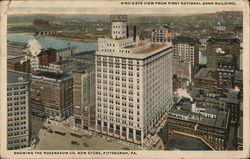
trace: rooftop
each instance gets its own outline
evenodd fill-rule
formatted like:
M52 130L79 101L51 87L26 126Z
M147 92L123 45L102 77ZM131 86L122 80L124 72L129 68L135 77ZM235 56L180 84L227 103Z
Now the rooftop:
M45 71L38 71L34 73L33 74L33 75L38 76L46 77L47 78L54 79L58 80L63 79L70 77L70 75L62 73L51 72Z
M93 51L82 52L84 53L75 54L70 57L75 58L76 58L88 60L95 60L95 50L91 50Z
M95 65L93 64L87 64L81 67L79 67L73 70L72 72L75 73L85 73L95 71Z
M75 61L65 60L60 60L62 61L58 61L51 64L59 65L62 65L71 63L75 63Z
M209 68L201 68L201 69L194 77L195 79L208 80L217 81L216 76L217 78L217 75L215 69Z
M224 36L219 36L221 37L215 37L211 38L206 42L211 43L236 43L240 44L240 40L237 38L228 37Z
M223 94L223 97L222 95L221 100L226 102L229 103L240 104L240 95L239 90L235 89L229 89L227 93Z
M144 49L136 53L140 54L144 54L149 53L156 50L161 48L167 46L166 44L153 44L148 48Z
M189 37L178 37L173 39L173 44L180 43L184 43L193 44L194 46L194 44L199 42L199 40L195 38Z
M18 56L20 57L9 58L8 57L7 62L14 63L18 63L25 57L23 56Z
M192 105L193 104L189 101L185 101L177 104L178 109L174 109L170 112L169 116L180 119L180 120L184 120L200 124L212 126L221 128L225 128L227 127L229 111L226 109L224 110L218 108L220 107L215 108L207 106L208 107L204 107L205 109L205 113L216 115L216 118L203 117L201 113L193 112L191 111ZM186 118L179 118L174 115L180 115L188 117ZM202 106L197 105L196 108L202 108ZM190 116L196 116L197 118L195 119ZM189 107L189 109L185 109L188 107Z
M7 73L7 83L10 84L19 83L28 82L30 80L30 76L28 74L21 72L14 71L10 70L8 70Z
M26 54L17 53L13 52L9 52L9 50L7 54L7 59L9 59L19 57L24 57Z

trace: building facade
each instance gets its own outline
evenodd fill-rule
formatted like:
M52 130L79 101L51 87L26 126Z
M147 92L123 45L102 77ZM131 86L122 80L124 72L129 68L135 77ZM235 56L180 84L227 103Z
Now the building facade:
M78 53L78 47L74 46L72 46L68 47L59 49L56 50L56 61L59 61L66 57L70 57L70 56Z
M114 29L121 27L126 28L127 24L124 22L127 16L118 15L120 16L111 16L112 28L112 35L113 39L103 38L98 39L98 45L99 49L96 53L96 131L117 138L138 144L143 144L147 141L144 140L154 127L159 120L172 105L173 94L172 81L172 46L164 44L152 44L147 40L138 40L134 42L133 38L128 38L126 32L117 31Z
M31 88L31 114L36 116L43 117L41 118L49 117L53 118L57 120L61 120L69 117L73 115L73 79L70 75L55 72L43 71L38 71L34 73L33 73L32 77Z
M216 69L218 65L217 66L218 60L220 55L225 55L229 54L233 56L235 69L239 70L240 68L240 40L236 38L224 38L223 36L219 38L219 37L210 38L207 42L207 67Z
M90 130L95 130L95 107L96 93L95 88L96 90L95 81L95 66L93 65L86 65L84 66L74 70L73 73L73 98L74 112L75 126L83 129Z
M30 123L29 119L30 99L30 78L28 74L8 70L7 73L7 127L7 149L10 150L19 149L24 148L29 146L30 138Z
M191 73L189 69L184 72L188 72L192 77L198 72L199 66L199 43L198 39L194 38L186 37L178 37L173 39L173 63L176 65L173 65L174 71L175 71L174 74L181 78L187 78L185 77L181 77L183 76L182 74L178 74L180 69L177 67L180 67L182 63L186 64L187 68L186 66L187 70L189 67L188 65L192 66L191 67Z
M217 72L218 86L222 88L233 88L234 84L233 81L234 83L235 72L233 56L231 55L226 55L224 56L220 56L218 57Z
M156 43L167 43L172 42L172 39L173 33L171 32L169 27L165 25L161 26L158 26L154 29L152 30L151 37L151 42Z

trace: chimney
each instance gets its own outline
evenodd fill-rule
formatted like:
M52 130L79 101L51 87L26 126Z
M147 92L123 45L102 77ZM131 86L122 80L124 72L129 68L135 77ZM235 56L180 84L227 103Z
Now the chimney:
M126 31L127 35L127 39L129 36L129 27L127 25Z
M134 36L133 39L135 43L136 37L136 25L134 25Z

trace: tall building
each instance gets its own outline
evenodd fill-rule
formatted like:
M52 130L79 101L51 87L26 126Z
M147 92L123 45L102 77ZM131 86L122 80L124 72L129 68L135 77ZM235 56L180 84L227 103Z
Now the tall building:
M189 75L189 78L193 77L198 71L199 67L199 43L198 39L194 38L186 37L178 37L174 39L173 40L173 60L174 66L173 64L174 70L174 74L181 78L187 78L187 75ZM179 74L183 71L180 70L184 70L183 73L184 74Z
M240 68L240 40L236 38L228 38L221 36L223 37L216 37L212 38L207 41L207 56L208 54L207 61L207 67L214 68L216 69L217 67L218 59L219 59L218 57L223 54L224 55L228 54L232 55L234 59L234 63L235 69L239 70Z
M151 34L151 42L158 43L164 43L171 42L172 40L173 33L171 32L169 27L165 25L161 25L163 26L158 26L154 29L153 30Z
M92 63L91 65L86 65L82 67L76 68L78 69L73 70L73 100L74 110L75 126L78 127L89 130L95 130L95 103L96 99L95 92L96 87L95 84L95 67Z
M233 80L234 82L235 73L233 56L231 55L226 55L224 56L219 56L218 59L217 70L218 86L222 88L233 88L234 85Z
M218 81L218 86L222 88L233 88L234 74L234 65L233 56L231 55L227 55L223 56L219 56L218 58L217 71L218 77L217 75Z
M30 78L28 74L8 70L7 75L7 116L7 149L10 150L18 149L28 147L29 145L29 129L30 131L29 123L30 125L29 119L30 97L30 87L29 89L30 82Z
M154 132L155 125L172 105L173 92L172 87L172 48L171 44L152 44L147 40L140 40L134 41L133 37L128 37L127 30L119 31L115 29L126 28L127 15L114 15L114 16L110 16L112 24L112 39L106 38L98 38L98 45L99 49L96 53L96 131L117 138L138 144L144 144L148 135Z
M31 114L34 115L44 118L45 117L49 117L54 118L57 120L61 120L69 117L73 115L73 78L69 75L55 72L45 71L38 71L32 74L31 91Z

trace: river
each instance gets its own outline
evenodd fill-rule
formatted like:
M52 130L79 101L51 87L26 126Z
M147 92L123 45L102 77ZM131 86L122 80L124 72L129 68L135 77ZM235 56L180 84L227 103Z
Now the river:
M95 43L88 43L80 42L70 41L62 40L51 38L47 38L36 36L32 36L26 35L22 33L17 33L13 34L8 34L8 40L11 41L26 43L31 39L35 39L38 40L39 44L45 49L49 48L60 49L65 48L71 46L77 46L79 51L79 52L83 52L93 50L97 50L97 44Z

